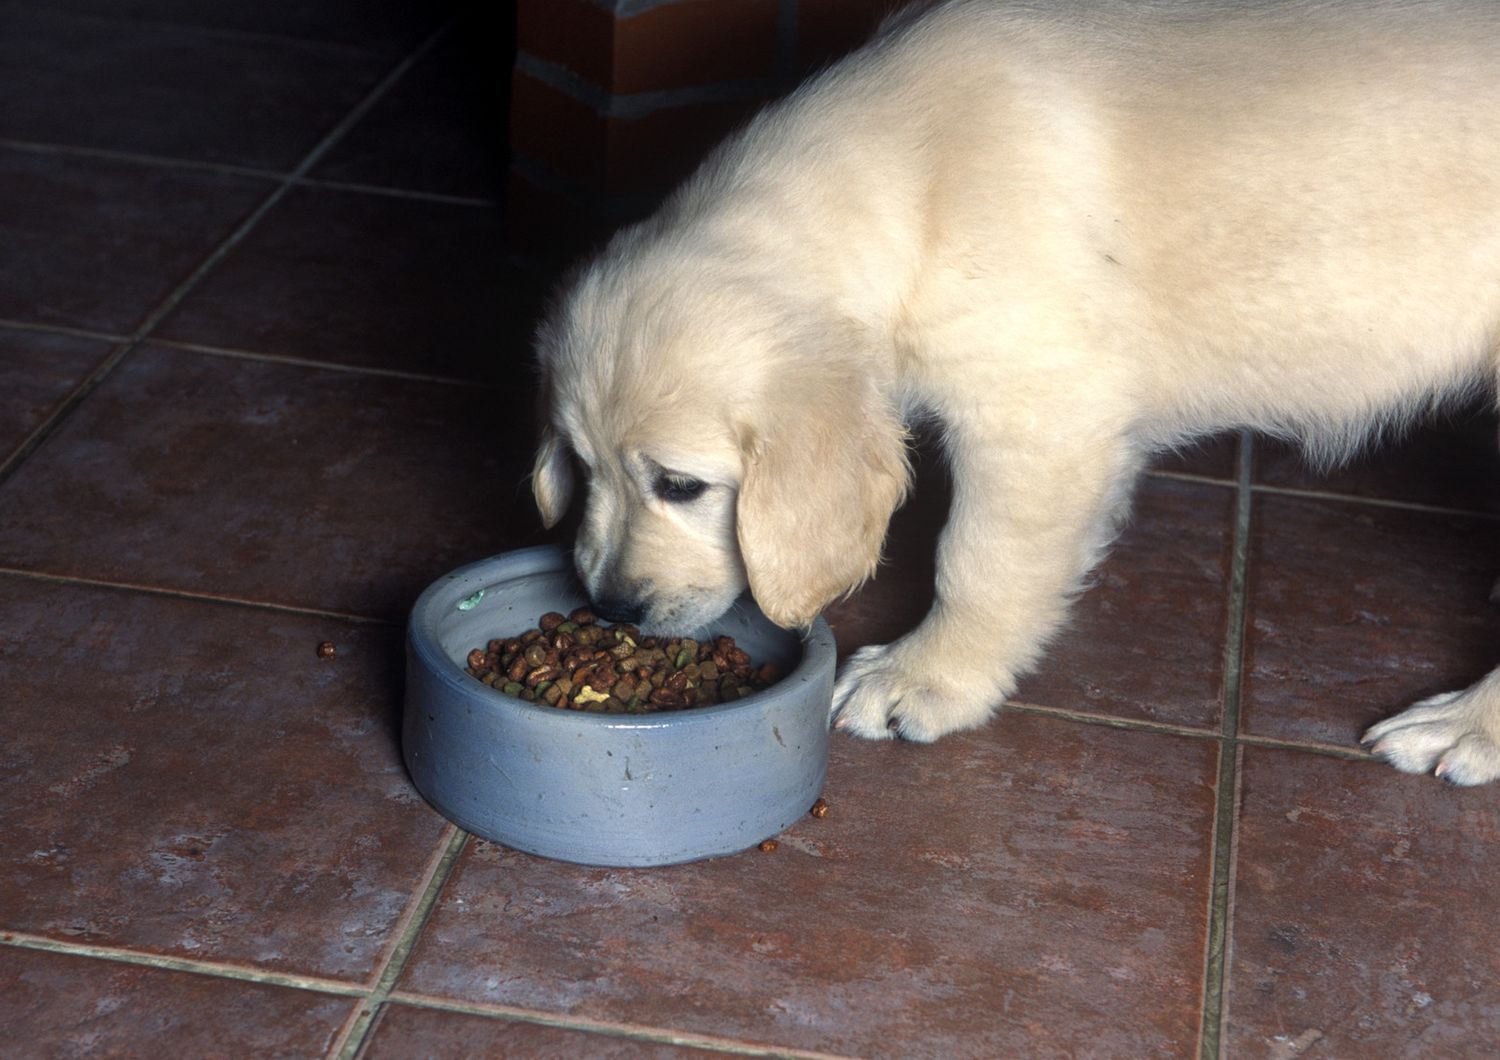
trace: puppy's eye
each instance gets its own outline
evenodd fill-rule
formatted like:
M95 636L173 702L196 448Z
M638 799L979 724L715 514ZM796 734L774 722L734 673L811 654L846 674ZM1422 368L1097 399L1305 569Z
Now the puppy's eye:
M664 501L678 503L691 501L699 497L706 488L706 482L684 475L667 473L660 475L654 483L655 492Z

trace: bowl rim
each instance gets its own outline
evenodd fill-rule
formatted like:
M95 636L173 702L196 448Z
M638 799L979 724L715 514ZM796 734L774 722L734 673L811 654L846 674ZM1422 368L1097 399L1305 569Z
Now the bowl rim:
M830 627L820 614L806 630L784 630L800 638L803 654L795 667L775 683L732 702L672 711L637 714L620 714L564 709L531 703L504 693L472 678L442 650L432 624L441 601L457 584L503 562L523 567L511 578L550 572L570 574L569 551L557 545L546 544L505 551L460 567L436 578L420 595L410 611L407 626L407 642L430 674L462 695L475 697L499 710L518 710L524 715L555 718L558 722L638 729L679 728L684 725L709 724L729 714L754 710L772 697L783 695L799 677L804 683L818 668L836 663L836 643ZM504 583L499 581L482 587L486 592Z

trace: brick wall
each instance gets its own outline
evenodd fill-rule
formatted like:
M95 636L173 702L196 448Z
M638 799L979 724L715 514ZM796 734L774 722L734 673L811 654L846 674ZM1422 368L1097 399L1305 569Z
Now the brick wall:
M521 251L543 257L568 257L623 222L642 215L694 167L707 150L767 101L791 89L807 72L857 46L900 0L519 0L511 118L512 167L507 198L512 242Z

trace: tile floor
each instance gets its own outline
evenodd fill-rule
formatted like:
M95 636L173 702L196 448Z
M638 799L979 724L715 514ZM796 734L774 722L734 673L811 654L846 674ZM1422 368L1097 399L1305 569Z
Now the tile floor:
M1500 788L1457 790L1373 763L1355 742L1362 727L1414 698L1468 683L1496 661L1500 616L1486 598L1500 567L1500 488L1491 418L1469 414L1346 469L1319 477L1278 446L1229 437L1161 463L1142 485L1137 514L1044 667L992 726L927 748L836 739L827 787L832 814L793 826L778 849L655 871L594 870L538 860L462 834L424 805L399 759L400 621L421 586L455 564L540 538L523 486L530 432L524 338L543 281L507 256L494 201L502 178L504 35L430 4L194 4L179 0L0 2L0 954L0 1018L6 1055L683 1056L707 1053L921 1057L1066 1056L1492 1056L1500 1030ZM844 650L899 633L923 612L946 484L929 454L879 580L831 613Z

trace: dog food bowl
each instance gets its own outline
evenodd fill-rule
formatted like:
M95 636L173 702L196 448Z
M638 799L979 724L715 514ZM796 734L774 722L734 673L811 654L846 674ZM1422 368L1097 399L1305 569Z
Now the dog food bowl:
M444 816L470 832L520 850L560 860L603 866L665 865L741 851L783 830L808 811L822 790L826 769L836 642L821 617L804 637L776 627L747 599L704 632L729 635L758 662L772 661L787 675L768 688L729 703L680 711L630 715L593 713L527 703L479 683L465 672L467 653L496 637L518 635L549 611L568 612L587 603L564 550L550 546L513 551L456 570L431 585L416 602L409 621L403 732L404 759L418 789Z

